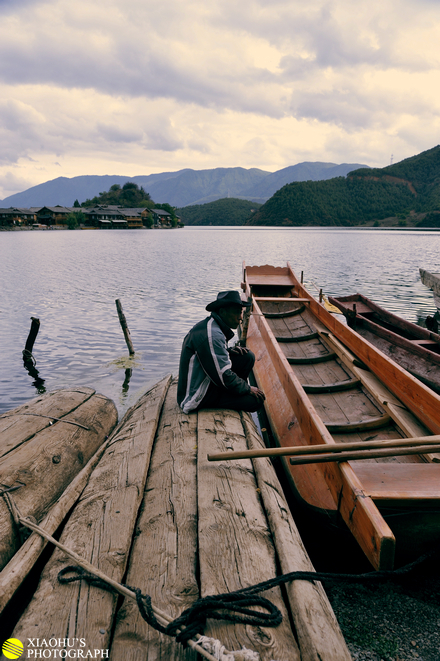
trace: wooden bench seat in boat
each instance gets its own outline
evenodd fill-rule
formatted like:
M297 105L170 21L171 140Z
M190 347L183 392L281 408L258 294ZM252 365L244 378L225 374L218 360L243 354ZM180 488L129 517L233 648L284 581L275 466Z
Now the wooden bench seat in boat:
M440 493L439 489L440 479L440 464L412 463L399 463L395 462L383 463L349 462L362 484L363 490L366 496L370 496L375 501L404 501L405 506L416 505L422 500L433 500L437 506L440 502Z

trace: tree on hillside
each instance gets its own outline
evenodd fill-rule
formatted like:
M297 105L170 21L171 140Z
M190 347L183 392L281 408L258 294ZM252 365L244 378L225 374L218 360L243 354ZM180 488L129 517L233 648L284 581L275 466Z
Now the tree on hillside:
M133 182L126 182L122 187L118 184L113 184L110 188L108 192L103 192L91 199L88 199L80 205L83 207L90 207L100 204L113 205L130 208L137 207L148 207L151 200L150 194Z

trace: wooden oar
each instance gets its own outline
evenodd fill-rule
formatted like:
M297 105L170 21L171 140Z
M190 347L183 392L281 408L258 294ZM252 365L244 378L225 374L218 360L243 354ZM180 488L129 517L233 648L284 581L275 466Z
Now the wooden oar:
M423 454L427 453L440 451L440 443L437 445L425 445L409 447L399 447L380 450L352 451L335 453L304 455L300 457L293 457L289 460L291 465L333 462L367 459L373 459L385 457L419 454Z
M400 438L384 441L358 442L346 443L325 444L310 446L297 446L251 450L235 452L226 452L207 455L209 461L216 461L236 459L264 457L287 456L298 456L305 455L309 456L322 454L337 453L346 453L349 451L358 451L396 449L401 449L411 447L417 448L416 453L422 453L421 447L426 446L430 449L424 451L432 452L437 451L431 447L440 445L440 435L427 436L429 437ZM340 457L336 457L336 461L341 460Z

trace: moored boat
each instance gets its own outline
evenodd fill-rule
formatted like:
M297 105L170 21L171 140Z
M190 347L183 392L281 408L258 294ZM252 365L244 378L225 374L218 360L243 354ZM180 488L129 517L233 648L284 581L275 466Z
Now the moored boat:
M417 325L389 312L361 294L357 293L352 295L337 297L329 297L330 303L336 306L345 316L350 327L392 359L438 393L440 393L440 335L427 329Z
M440 538L440 457L430 450L429 442L438 442L440 431L440 397L330 313L308 293L288 264L285 268L269 266L244 266L243 288L253 299L253 313L248 325L247 345L257 355L254 371L259 386L266 394L265 408L278 444L285 447L379 442L383 449L398 439L413 444L412 454L378 457L371 454L367 459L310 464L284 462L295 491L305 503L321 511L341 516L374 567L378 569L393 568L397 542L397 552L405 550L405 540L410 539L414 554ZM392 531L388 521L398 521ZM429 445L416 447L421 440Z

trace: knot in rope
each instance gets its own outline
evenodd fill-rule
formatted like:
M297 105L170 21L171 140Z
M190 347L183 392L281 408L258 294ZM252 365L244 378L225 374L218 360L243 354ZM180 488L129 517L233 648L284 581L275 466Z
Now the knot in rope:
M198 634L204 631L207 619L224 620L236 623L265 627L276 627L282 622L282 615L278 608L270 601L264 597L242 592L225 593L218 595L210 595L199 599L165 627L160 624L153 611L151 597L147 594L143 595L139 588L123 585L128 589L135 593L137 605L142 618L152 627L163 634L176 638L176 641L184 645ZM59 582L64 584L81 580L85 580L91 585L109 590L114 589L102 580L78 566L67 566L60 571L58 575ZM259 606L267 612L251 610L250 606Z

